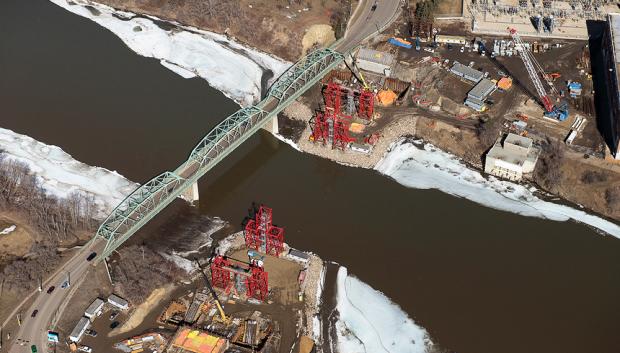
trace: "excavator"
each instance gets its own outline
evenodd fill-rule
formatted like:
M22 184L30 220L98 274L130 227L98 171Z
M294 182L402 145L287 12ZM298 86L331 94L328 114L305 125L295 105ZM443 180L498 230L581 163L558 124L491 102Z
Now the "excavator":
M229 326L231 322L231 318L227 317L219 300L215 291L212 287L209 279L202 266L196 257L195 261L200 270L203 275L205 280L205 284L209 291L215 303L219 313L219 318L214 317L214 321L218 321L227 326Z

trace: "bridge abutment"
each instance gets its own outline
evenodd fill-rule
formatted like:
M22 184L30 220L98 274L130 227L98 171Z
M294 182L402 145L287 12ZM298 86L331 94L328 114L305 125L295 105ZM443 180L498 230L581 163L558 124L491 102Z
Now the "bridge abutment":
M184 190L183 193L179 196L191 204L199 200L199 191L197 182L193 182L191 186Z

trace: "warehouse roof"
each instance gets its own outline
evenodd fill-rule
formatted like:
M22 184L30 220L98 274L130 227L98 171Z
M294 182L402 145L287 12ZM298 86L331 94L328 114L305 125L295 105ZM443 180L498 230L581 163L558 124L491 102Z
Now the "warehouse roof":
M394 56L389 53L366 48L360 48L356 56L358 60L363 60L377 63L382 64L387 66L391 66L394 61Z
M496 87L494 83L488 79L482 79L473 89L469 91L467 95L480 100L484 100L488 95L494 91Z

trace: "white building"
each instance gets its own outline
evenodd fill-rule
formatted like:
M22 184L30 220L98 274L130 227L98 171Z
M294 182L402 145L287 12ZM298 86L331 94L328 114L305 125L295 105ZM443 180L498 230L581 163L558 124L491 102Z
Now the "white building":
M129 303L124 299L113 294L108 297L107 301L112 305L118 308L119 309L124 310L128 309L129 305Z
M466 37L462 36L452 35L448 35L436 34L435 37L435 41L436 43L457 44L464 45L468 42L467 41Z
M501 136L487 154L485 160L485 172L499 177L515 181L521 180L524 174L533 172L538 158L539 152L538 148L534 147L532 139L509 133L502 142Z
M99 298L96 298L89 306L86 310L84 314L84 316L92 320L101 314L103 310L104 304L105 304L103 300Z
M82 337L86 330L89 328L90 324L90 320L86 317L82 317L78 322L74 329L72 331L69 337L71 341L76 342L78 342Z
M391 70L394 64L395 60L394 56L389 53L366 48L360 48L356 55L356 64L359 69L386 76L390 76Z

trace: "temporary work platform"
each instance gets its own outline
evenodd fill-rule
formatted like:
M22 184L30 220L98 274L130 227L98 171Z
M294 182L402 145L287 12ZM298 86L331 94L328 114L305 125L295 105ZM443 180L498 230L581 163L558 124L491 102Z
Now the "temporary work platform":
M248 264L221 256L216 256L211 264L212 286L223 289L228 294L232 291L240 295L244 295L248 298L253 298L264 301L268 293L268 274L263 267L253 264Z

